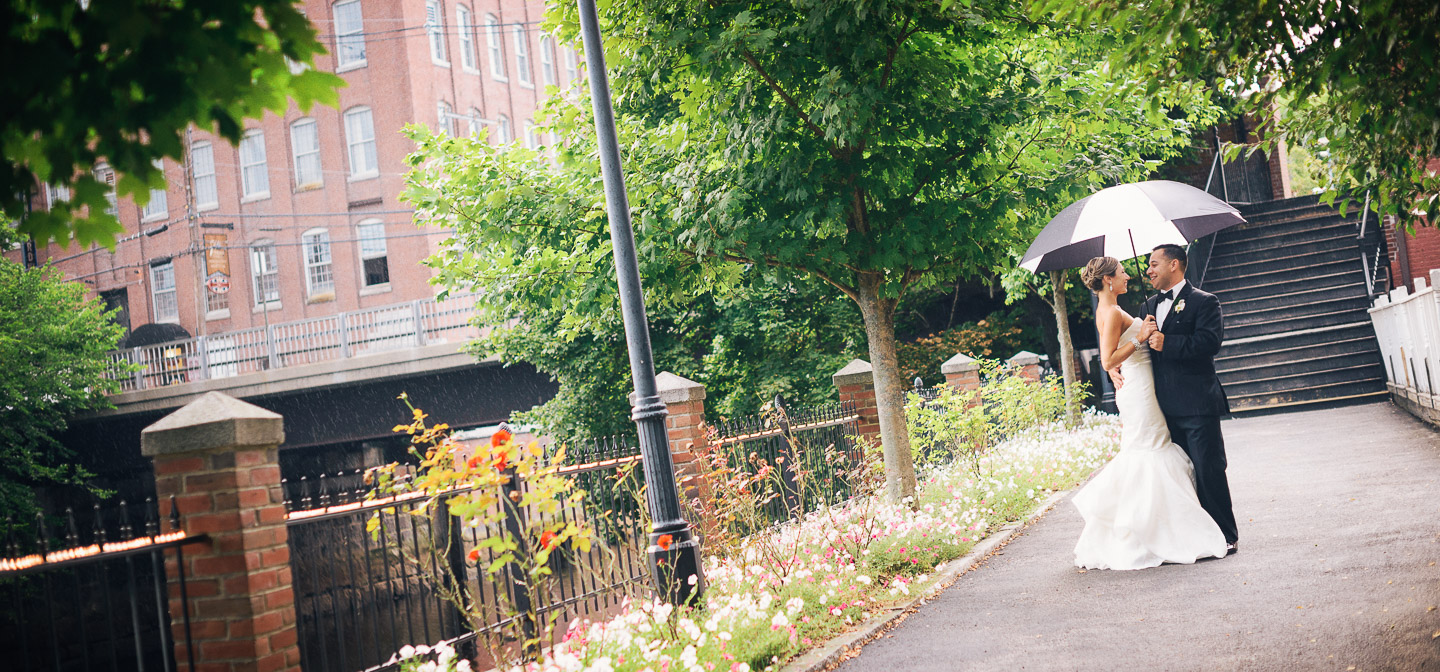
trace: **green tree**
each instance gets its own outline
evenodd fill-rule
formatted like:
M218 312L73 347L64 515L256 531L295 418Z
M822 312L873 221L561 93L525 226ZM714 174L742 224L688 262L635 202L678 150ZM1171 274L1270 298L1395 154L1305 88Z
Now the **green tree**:
M640 258L650 304L684 307L691 296L728 283L750 268L783 280L811 278L826 282L855 303L861 315L875 378L889 494L897 500L914 494L915 478L905 423L894 327L895 309L904 293L993 269L1024 244L1022 226L1056 198L1049 185L1064 176L1095 173L1095 157L1110 152L1137 164L1149 139L1191 130L1186 121L1167 119L1161 107L1114 99L1115 77L1067 47L1088 46L1087 36L1023 20L1015 2L988 0L967 4L817 0L781 5L635 0L608 4L601 10ZM549 126L564 140L552 163L525 149L500 150L411 131L418 145L408 194L421 219L457 225L456 243L437 260L443 282L482 284L488 301L567 307L557 335L614 311L614 284L587 104L555 106ZM1144 120L1109 137L1124 140L1098 148L1080 133L1094 120ZM575 34L575 8L561 2L550 6L562 35ZM1136 108L1112 115L1111 104Z
M291 0L236 0L225 2L193 0L95 0L8 0L0 10L0 25L5 26L0 60L12 66L0 86L0 138L7 164L0 168L0 208L22 234L33 236L37 243L111 244L121 225L106 212L108 188L91 171L104 161L117 173L116 193L145 203L150 189L164 187L164 177L151 163L162 158L183 160L183 131L193 123L237 143L248 119L259 119L267 109L282 114L292 100L305 110L316 102L335 105L342 80L332 74L306 70L293 74L289 63L308 64L324 50L316 40L316 31ZM26 212L28 197L38 183L68 186L73 196L46 211Z
M1180 0L1164 3L1129 0L1038 0L1031 14L1125 29L1128 39L1116 53L1115 62L1142 67L1152 90L1175 77L1213 77L1241 97L1245 110L1268 121L1264 147L1279 142L1311 147L1326 146L1343 178L1330 185L1329 197L1352 203L1370 191L1381 214L1395 214L1408 223L1418 211L1433 221L1440 212L1440 179L1424 170L1428 160L1440 155L1440 75L1433 67L1440 55L1440 5L1430 0L1240 2L1233 0ZM1178 57L1161 62L1154 55L1174 49Z
M104 394L118 391L118 383L105 377L111 366L107 355L124 334L124 329L109 318L98 298L87 299L84 284L63 281L59 272L49 267L26 269L11 260L0 258L0 361L6 362L0 373L0 509L17 516L34 515L32 488L44 485L83 485L90 474L74 460L74 453L54 438L66 428L68 419L81 412L111 407Z

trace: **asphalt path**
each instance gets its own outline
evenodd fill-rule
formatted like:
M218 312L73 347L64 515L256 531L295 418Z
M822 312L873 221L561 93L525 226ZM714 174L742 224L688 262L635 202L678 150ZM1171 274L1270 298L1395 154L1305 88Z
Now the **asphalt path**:
M1387 402L1345 408L1224 420L1232 495L1239 524L1240 552L1227 558L1135 571L1081 571L1073 566L1073 546L1084 524L1068 497L992 557L837 669L845 672L935 670L1440 670L1440 434Z

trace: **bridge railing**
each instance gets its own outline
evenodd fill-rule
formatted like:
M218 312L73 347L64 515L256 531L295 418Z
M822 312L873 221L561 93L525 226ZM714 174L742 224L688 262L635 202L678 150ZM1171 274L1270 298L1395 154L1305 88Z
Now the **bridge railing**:
M162 387L383 352L389 350L473 338L480 333L472 324L474 294L448 296L444 299L425 299L314 318L178 340L112 352L109 359L117 365L111 379L119 379L124 392ZM133 372L124 372L128 367L118 366L126 363L135 365Z
M1391 385L1409 396L1424 395L1433 406L1437 400L1433 386L1440 375L1440 294L1432 287L1440 278L1440 269L1431 271L1429 287L1423 278L1415 278L1416 292L1410 294L1404 285L1398 286L1387 295L1379 296L1369 312L1376 334L1381 356Z

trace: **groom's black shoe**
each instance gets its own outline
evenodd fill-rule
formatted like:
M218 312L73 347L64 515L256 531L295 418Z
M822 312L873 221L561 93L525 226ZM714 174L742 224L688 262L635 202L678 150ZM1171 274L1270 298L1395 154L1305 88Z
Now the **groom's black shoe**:
M1227 544L1227 550L1226 554L1227 556L1235 554L1238 552L1238 542L1232 542Z

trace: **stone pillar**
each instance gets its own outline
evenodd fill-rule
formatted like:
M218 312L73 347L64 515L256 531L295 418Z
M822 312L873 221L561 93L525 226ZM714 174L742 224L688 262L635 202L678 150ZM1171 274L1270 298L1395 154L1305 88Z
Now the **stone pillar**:
M956 391L970 391L979 390L980 384L979 364L974 359L962 353L958 353L942 364L941 370L945 377L945 384Z
M201 670L218 672L300 670L286 521L278 462L278 447L284 440L282 416L215 391L209 393L142 430L142 453L153 460L157 493L162 500L174 494L187 533L209 535L209 543L186 547L184 557L196 666ZM171 613L179 613L180 600L174 559L169 559ZM188 663L182 637L176 636L176 658L183 671ZM183 632L177 618L176 633Z
M1030 380L1036 381L1040 381L1040 358L1037 354L1027 351L1021 351L1010 358L1007 362L1015 368L1021 376Z
M839 393L841 403L852 402L860 418L857 429L859 435L878 445L880 441L880 434L872 365L864 360L855 359L831 376Z

